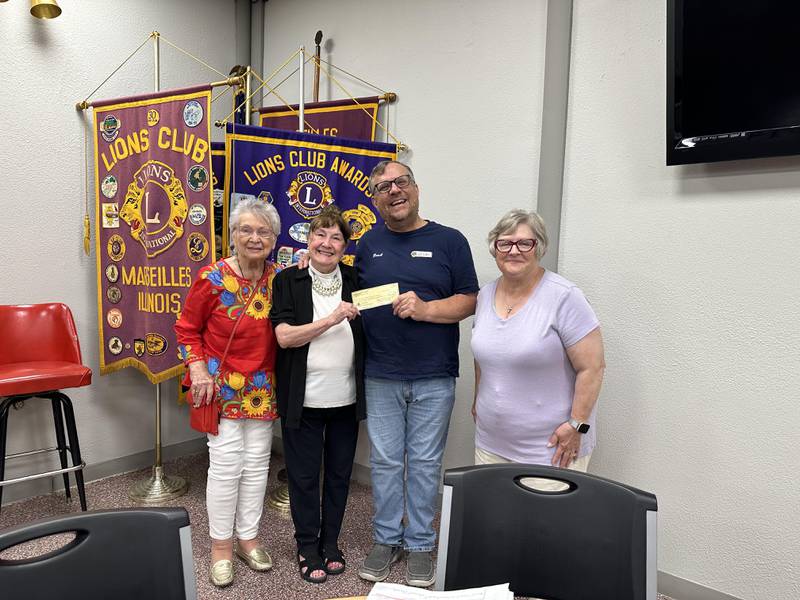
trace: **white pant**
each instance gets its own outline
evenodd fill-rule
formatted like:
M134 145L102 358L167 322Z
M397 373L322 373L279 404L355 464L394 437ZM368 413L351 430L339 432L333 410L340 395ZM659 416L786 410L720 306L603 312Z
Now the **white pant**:
M521 478L522 484L543 491L561 491L570 487L563 483L549 479L531 477ZM500 456L477 447L475 449L475 465L481 465L511 463L512 461ZM567 469L586 473L592 453L576 459L570 462Z
M221 418L218 435L208 435L209 462L206 498L210 537L215 540L227 540L233 537L234 523L238 539L249 540L256 537L263 508L268 476L273 430L273 421Z

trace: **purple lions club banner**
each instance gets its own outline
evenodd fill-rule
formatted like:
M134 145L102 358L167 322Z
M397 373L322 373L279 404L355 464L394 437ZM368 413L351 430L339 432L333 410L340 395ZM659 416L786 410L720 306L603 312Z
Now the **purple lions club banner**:
M214 259L214 229L212 200L210 130L210 86L205 86L94 103L97 285L101 375L127 367L138 368L155 384L183 372L173 327L192 282L199 270Z
M379 96L309 103L304 104L304 132L336 137L342 137L373 141L375 136L375 125L379 103ZM259 126L294 131L298 129L298 105L259 108Z
M225 175L225 144L221 142L211 142L211 149L212 178L213 196L214 231L215 245L216 252L215 256L217 260L229 254L224 251L222 228L223 226L223 202Z
M306 250L311 221L327 205L336 204L352 227L353 235L342 262L353 265L355 244L365 232L383 222L372 206L372 195L368 186L368 176L375 165L382 160L396 160L396 145L279 130L260 127L228 124L226 139L226 184L224 197L229 205L224 212L225 217L243 197L256 197L275 206L281 218L282 230L275 247L273 259L283 266L294 264ZM227 233L227 224L222 233Z

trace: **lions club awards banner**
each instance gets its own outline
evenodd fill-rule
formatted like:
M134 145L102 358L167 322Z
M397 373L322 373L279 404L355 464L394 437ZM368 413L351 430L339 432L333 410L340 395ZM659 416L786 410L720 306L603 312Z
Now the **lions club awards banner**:
M94 120L96 211L96 240L100 366L102 375L127 367L139 368L154 384L172 377L184 370L178 354L173 327L192 282L199 270L214 259L214 246L210 137L210 86L94 103Z
M342 137L373 141L375 136L375 125L380 99L376 96L362 98L308 103L304 104L305 132L336 137ZM259 126L295 131L298 127L298 104L290 107L282 106L260 108Z
M260 127L228 124L226 140L226 179L225 197L230 203L225 215L243 198L256 197L275 206L281 218L282 230L275 247L274 260L283 266L295 263L306 250L311 220L327 206L335 203L352 227L353 236L342 261L353 265L355 244L362 235L382 221L373 207L367 177L379 161L396 159L396 145L278 130Z

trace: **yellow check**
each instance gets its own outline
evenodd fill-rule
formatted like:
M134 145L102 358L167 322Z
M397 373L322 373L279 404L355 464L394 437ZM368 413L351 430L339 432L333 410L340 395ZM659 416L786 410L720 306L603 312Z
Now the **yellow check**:
M353 303L359 310L363 310L386 305L391 304L395 298L399 296L399 287L398 282L374 287L352 292Z

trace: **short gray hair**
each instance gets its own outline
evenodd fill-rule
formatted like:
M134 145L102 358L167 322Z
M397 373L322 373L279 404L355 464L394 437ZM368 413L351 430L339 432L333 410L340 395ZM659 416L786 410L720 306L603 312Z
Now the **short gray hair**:
M246 214L251 214L259 218L269 225L273 232L276 239L280 234L281 224L280 217L275 207L271 204L266 203L257 198L246 198L241 200L230 214L229 219L229 238L232 239L237 228L241 217Z
M540 216L534 211L527 211L520 209L512 209L503 216L489 233L487 238L489 246L489 250L492 256L496 256L495 243L499 236L513 232L519 225L527 225L532 230L536 240L536 246L534 250L537 260L541 259L546 252L548 244L548 238L544 222Z
M413 183L415 183L415 178L411 167L401 161L393 160L385 160L378 163L372 170L368 179L370 192L374 194L374 187L373 182L375 178L383 174L389 164L396 164L401 166L406 169L411 177Z

